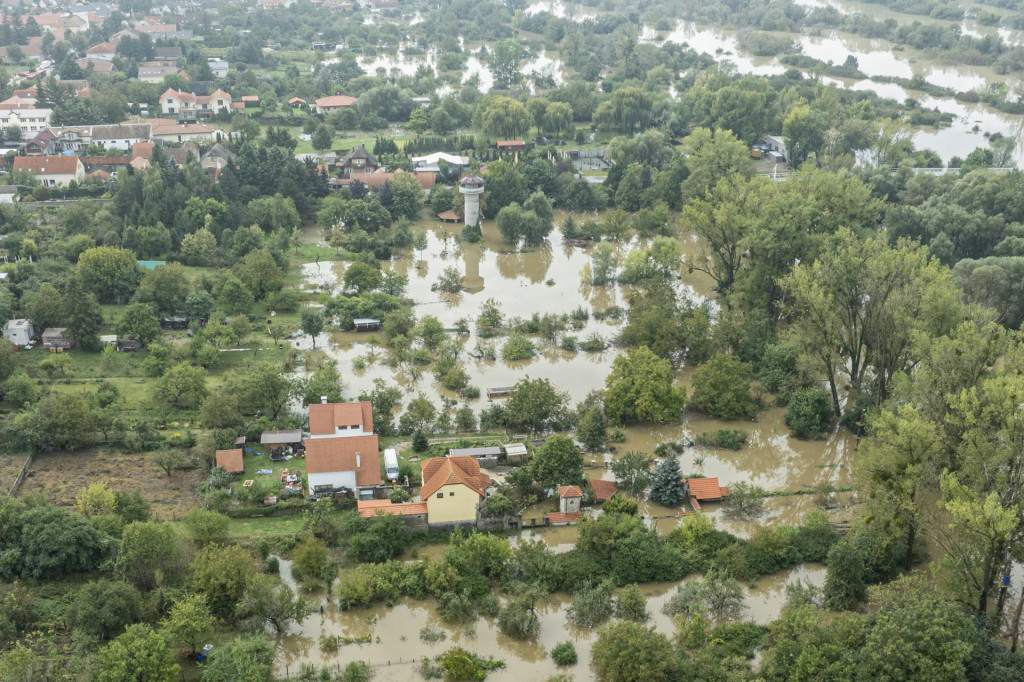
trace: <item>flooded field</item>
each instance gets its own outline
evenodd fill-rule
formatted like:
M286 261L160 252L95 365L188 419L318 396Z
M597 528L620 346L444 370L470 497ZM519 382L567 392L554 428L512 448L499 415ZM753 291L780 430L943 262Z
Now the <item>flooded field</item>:
M492 220L483 224L484 239L477 245L455 240L453 226L423 219L414 228L428 235L428 247L422 252L410 250L382 266L409 276L408 297L415 301L416 316L435 315L449 330L461 319L467 320L471 329L484 301L494 298L505 317L529 318L534 314L565 314L582 307L592 314L585 327L571 333L581 341L596 333L609 342L617 335L621 322L595 320L592 315L616 305L626 307L627 290L619 286L592 286L580 283L580 273L591 260L587 249L563 246L561 234L555 230L543 246L525 252L516 251L503 241ZM507 362L500 358L502 338L480 339L473 333L461 338L470 384L479 387L484 395L487 388L512 385L525 376L548 379L567 394L576 403L592 391L602 389L615 355L614 347L600 353L570 352L536 338L539 353L530 360ZM322 336L316 343L337 361L349 396L372 388L375 378L396 382L412 397L420 390L428 395L447 394L427 372L416 378L385 365L383 352L368 345L370 334L337 332ZM338 293L347 262L324 262L304 265L305 282ZM463 275L464 292L444 295L431 290L443 270L454 266ZM681 285L695 301L710 295L710 280L698 274L685 276ZM498 359L491 361L473 357L482 346L492 344L498 352ZM622 259L631 250L645 245L639 238L617 245ZM486 397L471 402L477 411L486 405ZM366 362L364 370L352 367L357 359ZM696 248L695 243L683 240L683 250ZM294 341L301 348L310 343L308 338Z
M594 679L588 667L596 631L575 629L566 620L568 594L558 593L548 597L537 609L542 629L534 640L515 641L500 633L494 619L483 617L470 626L446 625L436 614L432 600L404 599L392 607L381 605L341 612L333 602L323 604L323 613L317 612L278 637L275 674L294 673L303 661L332 666L358 660L370 662L376 669L375 680L402 682L418 678L418 664L422 656L433 657L456 645L482 656L489 656L506 661L506 668L489 674L488 681L540 680L560 672L569 672L577 681ZM825 568L808 564L759 579L754 585L743 587L746 595L743 619L765 624L777 618L786 600L785 585L797 581L807 581L818 586L824 584ZM651 626L671 637L676 632L672 620L660 611L680 583L643 584ZM579 664L568 669L559 669L550 658L550 650L556 643L573 640L579 655ZM373 636L372 643L343 645L337 653L324 653L319 645L321 635ZM418 633L427 625L445 632L446 640L434 643L423 642ZM290 562L281 561L282 578L291 583Z

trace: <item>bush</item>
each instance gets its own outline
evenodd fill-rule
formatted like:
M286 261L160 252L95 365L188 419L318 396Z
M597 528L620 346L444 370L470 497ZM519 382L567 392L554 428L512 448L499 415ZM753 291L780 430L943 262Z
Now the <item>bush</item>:
M314 538L307 538L295 549L293 568L297 579L308 581L323 578L325 568L328 564L327 548L323 542Z
M638 502L628 496L617 493L604 503L603 508L604 512L609 513L620 513L630 515L635 515L638 511Z
M506 341L502 349L502 356L504 360L509 361L525 360L532 358L536 351L534 344L529 338L521 334L512 334Z
M416 431L412 441L412 447L414 452L421 453L426 451L429 447L429 443L422 431Z
M552 650L551 654L553 661L558 665L564 666L575 665L578 661L578 656L574 644L568 641L557 644Z
M790 431L792 436L802 439L810 439L819 438L830 430L833 418L833 408L831 398L828 392L822 389L814 388L808 388L795 391L790 398L785 415L785 422Z
M569 621L575 626L581 628L593 628L602 624L611 618L613 614L613 584L609 581L605 581L594 586L586 585L577 590L572 594L567 613Z
M742 429L718 429L713 431L701 433L695 436L695 443L702 445L732 450L740 450L747 440L748 432Z
M197 508L193 508L186 513L182 520L187 534L192 541L202 545L210 543L221 543L226 540L230 518L222 514Z
M754 519L762 515L764 511L764 500L766 493L763 488L742 481L736 483L732 486L730 496L725 498L722 503L723 508L729 516L747 520Z
M621 589L617 597L615 608L615 616L620 619L641 622L646 622L649 618L646 607L646 598L640 590L638 585L634 584Z

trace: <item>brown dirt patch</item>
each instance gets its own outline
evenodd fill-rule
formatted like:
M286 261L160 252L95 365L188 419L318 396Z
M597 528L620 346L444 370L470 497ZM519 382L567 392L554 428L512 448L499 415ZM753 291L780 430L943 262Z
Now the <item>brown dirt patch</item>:
M0 454L0 494L6 494L14 483L28 459L28 455L18 455Z
M151 505L154 516L162 520L172 520L178 518L188 510L199 505L201 501L198 491L203 475L200 469L177 471L170 478L157 466L151 453L137 454L112 453L103 451L86 451L74 453L64 452L40 455L35 458L31 471L19 491L19 496L41 494L56 506L73 506L79 492L95 482L105 482L111 489L129 491L137 489Z

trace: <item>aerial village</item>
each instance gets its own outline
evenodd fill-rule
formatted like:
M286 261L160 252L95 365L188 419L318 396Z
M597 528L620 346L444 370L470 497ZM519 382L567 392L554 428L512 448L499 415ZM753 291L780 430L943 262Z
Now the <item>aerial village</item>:
M730 4L605 0L216 0L95 2L3 0L0 30L0 682L515 680L623 682L845 680L1024 682L1024 449L1019 409L1024 389L1024 180L1023 7L1017 2L746 0Z

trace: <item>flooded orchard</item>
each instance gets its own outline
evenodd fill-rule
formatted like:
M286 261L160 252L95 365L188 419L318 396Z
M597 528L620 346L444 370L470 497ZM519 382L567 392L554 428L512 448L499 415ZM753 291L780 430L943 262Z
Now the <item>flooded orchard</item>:
M482 618L467 626L445 624L436 613L433 600L403 599L393 606L380 605L343 611L332 601L327 603L320 595L309 598L323 608L277 637L276 675L294 673L303 661L332 667L354 661L367 661L376 668L375 680L402 682L419 678L418 668L421 657L432 657L457 644L478 655L504 660L507 667L488 674L488 681L538 680L566 671L578 680L594 679L588 667L597 630L580 630L567 622L568 594L556 593L549 596L536 608L541 630L535 638L524 641L514 640L500 633L495 618ZM799 581L820 586L824 584L825 570L823 566L807 564L758 579L753 586L744 586L744 609L739 617L764 625L777 618L786 600L786 585ZM641 590L647 598L648 623L671 638L675 633L674 623L661 609L681 582L641 584ZM579 656L578 665L568 668L556 666L550 656L551 648L563 641L573 641ZM370 635L370 643L342 645L337 652L325 652L320 645L320 636L362 637ZM419 632L426 627L438 629L446 635L443 641L424 642ZM290 562L281 560L281 578L297 589L290 570Z

